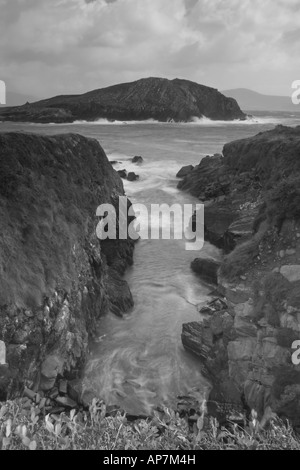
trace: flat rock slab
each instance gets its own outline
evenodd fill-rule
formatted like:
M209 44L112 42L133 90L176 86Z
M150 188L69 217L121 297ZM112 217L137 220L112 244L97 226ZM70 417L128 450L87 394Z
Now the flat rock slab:
M58 405L61 405L68 408L77 408L78 406L76 402L70 398L68 397L62 397L60 396L55 399Z
M289 282L295 282L300 281L300 265L287 265L281 267L280 272Z

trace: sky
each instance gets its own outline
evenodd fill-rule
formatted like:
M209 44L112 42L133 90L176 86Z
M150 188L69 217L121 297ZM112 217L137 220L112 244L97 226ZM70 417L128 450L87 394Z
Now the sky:
M300 78L300 0L0 0L0 79L6 82L7 90L21 93L39 98L63 94L81 93L113 84L131 81L146 77L185 78L220 90L232 88L248 88L265 94L291 95L291 83Z

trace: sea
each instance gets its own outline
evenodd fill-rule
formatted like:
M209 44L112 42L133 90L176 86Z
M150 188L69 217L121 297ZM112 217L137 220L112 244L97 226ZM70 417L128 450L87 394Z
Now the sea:
M181 340L182 324L202 320L199 309L209 299L212 288L201 281L191 270L190 265L192 260L198 257L213 257L217 259L221 256L220 251L206 242L201 250L193 251L186 250L185 238L166 240L141 240L136 243L133 266L128 269L125 276L134 298L134 308L121 319L109 313L99 321L99 337L92 344L82 380L84 390L111 405L119 406L130 414L139 415L151 414L157 406L175 407L179 397L191 394L201 400L207 396L210 385L201 372L201 361L183 348ZM293 126L300 125L300 113L262 112L252 112L248 120L227 122L198 119L191 123L125 122L109 122L102 120L93 123L81 122L62 124L0 123L0 132L17 131L50 135L64 133L78 133L98 140L111 161L120 162L113 168L133 171L141 177L135 182L123 181L126 194L133 203L145 204L148 208L152 204L195 204L200 202L187 193L177 190L178 180L175 175L183 165L197 165L204 156L222 152L223 145L230 141L248 137L273 128L279 124ZM131 162L132 156L142 156L145 162L138 167Z

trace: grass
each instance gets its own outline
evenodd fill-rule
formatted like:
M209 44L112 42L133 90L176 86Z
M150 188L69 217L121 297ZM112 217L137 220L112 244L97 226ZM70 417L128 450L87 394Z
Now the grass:
M220 427L214 418L207 418L202 414L192 428L188 422L173 411L165 408L163 413L156 413L152 419L129 422L124 413L119 412L113 417L106 417L106 410L105 405L94 400L88 411L76 413L74 409L68 414L64 413L58 416L39 416L34 407L25 415L20 401L6 402L0 409L0 449L5 450L155 450L254 450L291 449L300 450L300 441L289 424L283 422L276 418L272 420L266 429L261 429L256 413L252 412L251 420L243 429L236 424L226 427Z
M275 226L280 231L284 220L291 219L300 220L300 176L290 176L286 178L278 180L274 188L274 184L270 183L270 187L265 195L265 199L254 222L253 227L254 232L258 231L260 224L267 219L269 224Z
M230 281L233 281L246 272L253 263L255 259L259 254L259 242L254 238L238 246L228 255L224 259L220 269L220 274Z
M275 188L267 196L267 215L270 221L280 229L285 219L293 219L300 220L300 176L296 176L290 176L277 184Z

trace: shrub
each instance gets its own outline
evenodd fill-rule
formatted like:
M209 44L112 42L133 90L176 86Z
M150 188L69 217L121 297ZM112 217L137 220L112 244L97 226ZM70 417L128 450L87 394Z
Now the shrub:
M272 418L267 428L262 428L254 411L252 411L251 420L242 428L236 424L229 424L225 427L220 427L216 419L202 415L192 427L174 411L164 408L164 413L156 413L152 419L142 419L132 423L128 422L124 413L119 412L113 417L105 417L105 405L99 406L95 399L89 411L76 413L74 409L68 414L55 415L40 417L36 414L33 407L26 417L22 412L21 402L16 401L8 402L0 406L0 449L5 450L148 450L254 450L272 450L289 449L300 450L300 441L289 424L281 421L277 418Z

